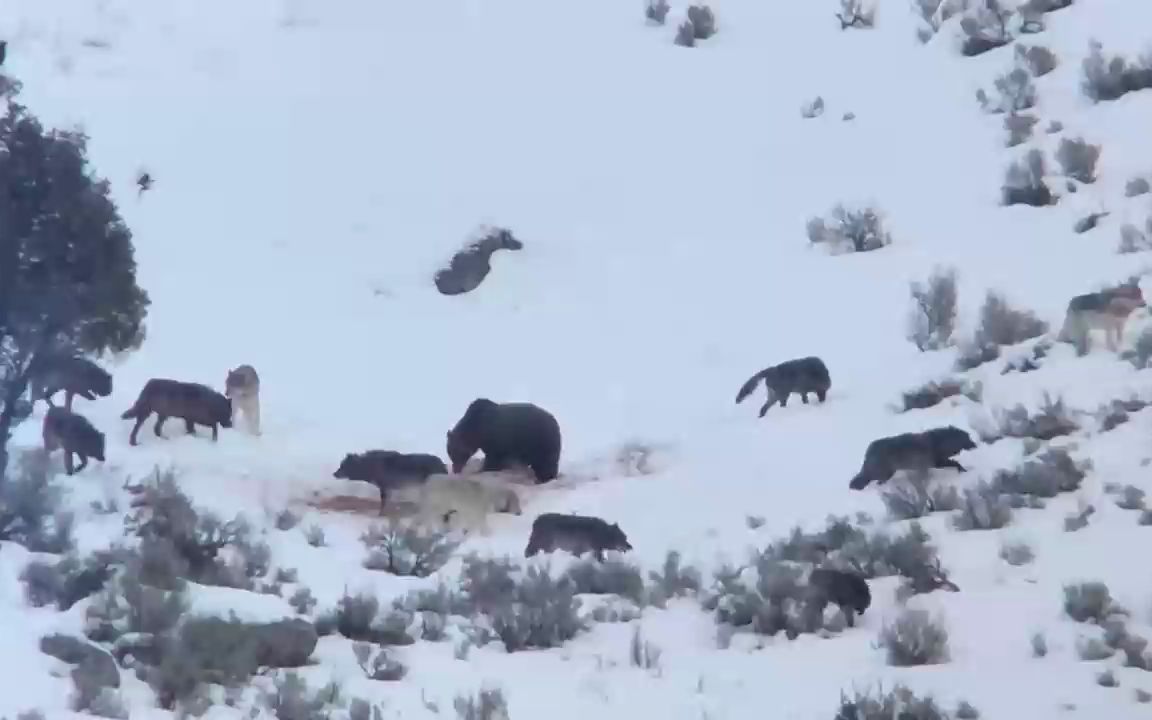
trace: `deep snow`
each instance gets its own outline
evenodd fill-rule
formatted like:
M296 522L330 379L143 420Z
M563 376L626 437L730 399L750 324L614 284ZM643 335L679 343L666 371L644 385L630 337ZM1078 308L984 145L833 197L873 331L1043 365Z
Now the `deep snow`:
M83 548L99 547L122 530L87 507L160 464L179 468L184 489L203 507L262 518L312 492L375 494L330 477L342 454L375 446L443 454L443 434L475 396L535 402L554 411L564 430L563 484L539 491L520 518L494 517L494 533L467 546L520 555L533 516L548 511L595 513L626 528L640 562L653 567L673 548L704 569L829 513L884 512L877 494L847 490L869 440L951 421L968 427L979 410L964 402L900 415L888 409L900 391L947 372L952 352L921 354L904 338L909 283L943 263L959 269L965 333L989 287L1059 326L1068 298L1146 267L1144 255L1116 255L1119 225L1148 215L1148 197L1124 198L1124 181L1152 171L1152 92L1093 107L1079 92L1080 61L1094 37L1112 54L1143 51L1152 9L1132 0L1085 1L1048 16L1046 32L1023 39L1057 51L1060 67L1038 81L1040 125L1028 146L1004 149L999 116L983 115L972 93L1011 67L1011 47L964 59L952 43L952 24L925 46L915 39L916 16L903 0L881 1L874 31L839 31L834 2L714 2L721 32L691 51L671 44L681 5L663 28L644 24L642 6L605 0L406 3L343 0L239 3L8 0L0 22L10 47L5 68L25 83L22 100L50 126L84 125L95 171L108 177L136 240L141 282L153 298L144 348L116 364L113 396L77 407L109 435L109 461L70 480ZM452 696L486 681L505 687L513 718L831 718L841 690L892 679L973 703L988 717L1136 717L1148 711L1131 700L1132 688L1152 689L1148 673L1122 668L1119 690L1095 685L1095 666L1074 658L1078 628L1060 613L1061 583L1099 578L1148 624L1152 577L1128 569L1149 531L1101 495L1104 482L1134 483L1152 492L1143 461L1151 416L1143 411L1115 432L1078 441L1098 466L1080 493L1101 511L1077 534L1061 529L1077 499L1064 496L999 532L956 534L940 516L925 522L962 593L918 596L913 603L942 610L953 633L953 662L928 668L889 669L872 641L894 604L890 580L873 583L877 602L858 628L836 639L771 640L760 650L717 649L711 619L687 603L644 614L645 635L664 650L659 677L628 666L629 626L604 624L558 651L506 655L489 649L455 661L449 646L420 643L399 653L412 670L399 686L365 681L344 640L322 639L310 676L346 678L350 693L387 699L389 717L431 717L420 691L450 711ZM145 426L134 449L120 414L153 375L222 386L227 369L246 362L261 372L264 437L224 430L217 445L171 428L162 442ZM76 627L83 607L64 615L26 608L17 578L28 554L6 543L0 556L5 635L0 716L36 706L64 718L69 681L35 645L47 627ZM1035 401L1045 389L1083 410L1148 386L1147 376L1102 351L1082 360L1060 347L1041 371L1020 376L982 367L988 407ZM329 548L310 548L299 533L269 533L277 564L295 567L323 605L332 605L347 584L393 594L411 584L360 568L362 518L312 513L328 534ZM1104 146L1096 183L1044 210L997 206L1004 168L1025 150L1077 135ZM761 367L810 353L825 359L835 383L826 405L779 407L756 419L762 392L736 407L738 385ZM884 211L894 244L876 253L830 257L807 246L804 222L840 203L874 203ZM526 249L495 256L493 273L474 294L438 296L430 275L481 222L509 225ZM629 440L659 445L659 473L625 478L612 457ZM1016 463L1020 453L1011 440L966 454L973 477ZM199 602L271 617L291 610L269 598L222 597L212 588ZM1034 565L1013 569L995 555L1003 537L1026 537L1038 551ZM1074 234L1073 221L1102 208L1113 211L1094 232ZM1030 657L1028 637L1045 630L1053 650L1043 661ZM819 94L828 106L822 117L803 120L799 107ZM156 185L137 199L133 173L146 166ZM39 415L20 429L17 443L36 443ZM1065 124L1060 136L1042 132L1051 119ZM753 532L744 519L753 513L766 521ZM132 718L166 715L141 705Z

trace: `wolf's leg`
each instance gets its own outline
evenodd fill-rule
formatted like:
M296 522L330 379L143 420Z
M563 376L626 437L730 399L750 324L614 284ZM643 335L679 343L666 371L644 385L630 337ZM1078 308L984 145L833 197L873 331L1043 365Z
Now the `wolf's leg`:
M76 467L76 472L83 471L87 466L89 461L87 456L82 454L78 453L80 459L80 463L78 467Z
M500 454L488 454L486 451L481 470L484 472L504 470L507 466L508 462L505 456Z
M156 423L154 427L154 432L157 437L163 437L162 431L162 427L168 416L158 413Z
M74 469L72 455L72 451L66 447L64 449L64 463L66 471L66 474L70 476L74 474Z
M251 435L257 436L261 436L260 417L260 404L259 397L254 395L250 400L245 413Z
M803 404L809 404L808 395L808 391L803 391L799 393L801 397Z
M138 443L138 432L149 415L145 414L141 414L137 419L131 432L129 440L131 446L136 446Z
M184 418L186 433L194 435L195 433L195 423L191 420L187 418Z
M218 432L219 426L216 422L211 425L212 435L212 442L218 442Z
M966 472L966 468L954 459L948 458L937 460L935 467L941 469L953 468L960 472Z
M71 411L73 406L73 401L76 394L70 389L65 389L65 405L68 410Z
M825 402L827 394L827 390L815 390L816 394L819 401L822 405Z

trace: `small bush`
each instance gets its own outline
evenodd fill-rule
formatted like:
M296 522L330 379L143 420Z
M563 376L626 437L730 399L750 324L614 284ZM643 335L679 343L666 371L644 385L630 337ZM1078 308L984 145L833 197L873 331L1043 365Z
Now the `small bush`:
M577 560L566 569L565 574L574 584L576 592L580 594L615 595L633 601L638 607L648 602L648 593L641 571L634 565L622 559L612 557L600 562L590 558Z
M1040 336L1048 332L1048 324L1039 318L1031 311L1012 307L1004 296L994 291L989 291L980 312L979 322L974 337L975 344L980 347L1014 345Z
M977 487L965 490L962 505L952 517L953 527L959 531L1000 529L1008 525L1012 518L1012 509L1007 499L993 485L981 482Z
M992 482L1003 494L1029 496L1046 499L1055 497L1060 494L1078 490L1091 465L1087 462L1077 463L1065 448L1049 448L1027 460L1013 471L998 471Z
M882 500L890 517L894 520L908 520L922 518L934 512L948 512L960 508L962 503L959 493L954 487L948 486L931 487L931 477L929 472L911 472L906 474L902 482L888 482L882 491Z
M974 402L979 403L982 398L982 385L978 382L971 382L962 378L949 378L939 381L930 381L922 386L902 392L901 405L902 411L906 412L934 407L949 398L963 396Z
M389 520L372 528L361 536L361 540L370 553L363 563L364 568L384 571L395 575L421 577L426 577L442 567L450 558L460 543L450 538L448 534L414 524L406 524Z
M1079 423L1072 419L1070 410L1066 406L1062 398L1054 398L1045 392L1042 402L1035 412L1031 412L1022 404L998 413L998 437L1021 438L1031 438L1044 441L1072 434L1080 429ZM985 438L990 441L995 438Z
M498 688L492 689L482 689L475 695L460 695L455 698L453 705L456 711L458 720L509 720L509 712L506 698L502 690Z
M999 555L1007 563L1014 566L1022 566L1033 562L1035 558L1035 554L1031 546L1025 542L1021 541L1002 544Z
M274 525L277 530L286 531L294 529L300 523L301 519L300 515L289 509L284 509L275 514Z
M813 119L823 114L825 107L824 99L818 95L814 100L804 104L801 109L801 116L805 119Z
M1120 498L1116 500L1116 505L1121 508L1127 510L1141 510L1145 509L1146 492L1142 489L1136 486L1130 484L1123 487L1120 492Z
M949 639L947 630L939 620L932 618L927 611L919 609L905 609L893 622L887 623L882 627L879 640L880 646L886 649L888 665L904 667L938 664L949 661Z
M1120 242L1118 248L1118 253L1127 254L1152 250L1152 216L1145 221L1146 233L1135 225L1128 223L1123 224L1120 229Z
M1045 159L1041 151L1035 148L1026 153L1023 158L1012 163L1007 170L1002 188L1002 202L1005 206L1024 205L1035 207L1042 207L1054 204L1055 198L1043 180L1047 172Z
M1146 57L1137 62L1132 62L1121 56L1105 57L1101 43L1092 41L1088 56L1082 61L1082 72L1081 89L1086 96L1095 102L1113 101L1131 92L1152 88L1152 57Z
M311 614L318 602L308 587L299 587L293 594L288 601L295 611L300 614L305 615Z
M973 720L979 717L979 713L967 702L961 701L953 713L946 712L931 696L920 697L904 685L897 684L888 692L879 687L874 694L864 694L856 690L851 698L841 692L840 706L834 720L953 720Z
M660 606L670 598L692 595L700 591L703 583L701 573L695 568L690 566L686 567L682 566L680 552L672 550L667 553L664 562L660 571L649 571L649 580L653 601Z
M321 526L314 524L306 528L304 532L307 543L313 547L324 547L326 544L325 532Z
M115 551L95 552L83 560L73 551L54 564L37 561L28 564L20 577L25 584L25 593L28 603L38 608L53 603L60 611L67 611L77 602L102 590L114 573L113 563L119 559Z
M1055 154L1056 159L1061 168L1064 175L1086 184L1090 184L1096 181L1095 169L1101 150L1100 146L1089 144L1081 138L1071 139L1063 138Z
M834 254L849 252L866 252L880 249L892 243L890 234L884 229L882 215L874 208L852 210L838 204L832 211L829 219L813 218L807 222L807 235L810 242L824 247Z
M641 628L638 624L633 627L633 632L629 648L629 657L631 666L648 670L658 670L661 653L661 649L644 639Z
M919 350L924 351L941 349L951 344L957 312L958 297L957 274L954 268L937 268L925 283L913 282L910 287L910 293L913 304L912 313L909 320L908 339L914 343Z
M1106 211L1093 212L1076 221L1073 226L1073 231L1080 235L1096 228L1101 220L1111 214Z
M854 28L866 29L874 27L875 8L864 9L862 0L840 0L841 10L835 14L841 25L841 29Z
M1134 690L1134 700L1138 703L1145 704L1152 703L1152 693L1138 688Z
M1045 636L1040 632L1035 632L1031 637L1030 641L1033 657L1040 658L1047 656L1048 652L1048 646Z
M645 11L645 16L648 22L660 25L665 25L667 15L670 10L670 6L666 0L647 0Z
M1025 68L1015 68L995 80L996 96L991 98L982 88L976 92L977 99L984 111L990 113L1016 113L1033 108L1036 104L1037 98L1036 89L1031 76Z
M689 20L685 20L678 26L674 41L676 45L684 47L695 47L696 43L696 38L695 29L693 25Z
M1053 71L1058 65L1057 56L1050 50L1043 46L1029 46L1019 43L1015 47L1015 59L1018 66L1025 68L1035 77L1041 77Z
M1110 668L1097 674L1096 679L1097 684L1104 687L1119 687L1119 682Z
M331 717L329 710L341 702L340 687L333 682L310 691L306 682L296 671L289 671L275 678L273 690L264 693L263 700L266 707L277 720L322 720Z
M407 673L407 668L389 654L386 650L379 648L367 642L354 642L352 648L357 662L368 679L379 681L400 681Z
M1007 136L1005 146L1011 148L1022 144L1031 139L1035 125L1039 122L1038 118L1030 114L1009 113L1004 116L1003 126Z
M1152 185L1147 178L1140 177L1135 177L1127 181L1125 187L1125 197L1134 197L1149 193L1152 189Z
M139 551L128 553L123 565L104 589L92 598L85 615L85 635L97 642L114 642L126 635L139 634L161 639L175 627L188 608L187 583L181 578L160 578L167 582L163 588L151 585L145 569L145 560Z
M960 28L965 37L960 50L964 56L971 57L979 55L1012 42L1013 37L1009 29L1009 22L1013 14L1012 10L1002 7L999 0L986 0L981 4L968 7L966 12L960 23Z
M1090 638L1081 638L1077 643L1076 649L1077 655L1082 661L1091 662L1095 662L1109 659L1115 654L1115 650L1102 640L1098 638L1092 637Z
M1125 614L1124 610L1115 603L1106 584L1101 582L1083 582L1064 586L1064 611L1073 620L1077 622L1093 622L1100 625L1110 616L1114 614Z
M60 489L51 484L48 456L41 451L28 451L19 456L14 468L10 468L9 476L0 481L0 541L7 540L23 545L32 552L65 553L72 545L73 515L60 511L61 498Z
M1064 530L1067 532L1076 532L1088 526L1090 517L1095 513L1095 506L1088 504L1083 506L1076 512L1065 517L1064 522Z

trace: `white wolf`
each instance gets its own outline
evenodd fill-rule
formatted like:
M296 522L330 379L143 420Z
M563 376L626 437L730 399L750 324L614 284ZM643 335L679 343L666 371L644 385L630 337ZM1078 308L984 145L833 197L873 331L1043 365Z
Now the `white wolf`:
M249 433L255 436L261 436L260 421L260 407L259 394L260 384L259 377L255 369L250 365L245 364L229 371L225 385L225 395L232 400L232 420L234 424L238 413L242 413Z
M494 512L521 515L521 502L515 488L510 485L502 472L486 472L469 475L443 474L430 475L425 483L416 490L416 496L419 507L418 523L432 527L446 527L450 529L467 529L488 533L487 516Z

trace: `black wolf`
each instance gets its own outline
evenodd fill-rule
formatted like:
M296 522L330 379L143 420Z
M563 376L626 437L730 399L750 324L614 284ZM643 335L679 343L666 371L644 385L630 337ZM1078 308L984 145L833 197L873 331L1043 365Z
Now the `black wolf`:
M67 409L54 406L49 408L45 415L42 427L42 439L45 452L50 453L58 449L63 449L66 474L71 475L82 470L87 466L89 457L105 462L105 435L99 431L84 417ZM75 453L80 459L80 466L74 468L72 455Z
M368 482L376 486L380 493L380 515L384 514L389 491L424 484L432 474L447 474L447 467L441 459L431 454L417 453L407 454L389 450L370 450L363 453L347 454L332 477L340 479Z
M83 357L68 355L49 355L38 359L32 365L33 400L43 398L50 406L54 405L52 397L61 390L65 390L65 408L72 410L74 396L79 395L90 401L111 395L113 387L112 376L97 364Z
M849 487L859 491L872 482L885 483L899 470L922 470L932 468L953 468L965 473L965 468L951 457L963 451L977 447L967 432L952 425L919 432L912 432L881 438L873 441L867 447L860 472L850 482Z
M758 382L763 381L768 393L767 400L758 414L762 418L770 408L778 402L781 407L785 407L789 396L793 393L799 393L804 404L808 404L808 393L814 393L822 404L831 386L830 374L824 362L815 355L787 361L760 371L743 384L736 397L736 404L740 403L753 392Z
M610 524L597 517L546 513L538 516L533 523L524 557L530 557L540 552L548 553L558 549L566 551L578 556L591 551L598 560L603 560L604 550L628 551L633 549L625 534L617 524Z
M827 568L816 568L811 571L808 580L809 587L814 591L815 596L824 602L838 605L843 613L849 627L854 627L855 615L864 613L871 605L871 593L866 580L858 574Z
M454 473L458 473L477 450L484 451L483 471L497 471L505 469L513 463L529 466L535 475L537 483L544 483L557 477L562 442L559 425L554 416L538 406L527 403L510 403L498 404L486 398L479 398L472 402L454 428L447 433L447 451Z
M473 291L484 281L491 269L491 257L498 250L518 251L523 249L523 243L512 235L508 229L495 228L489 230L485 236L469 245L454 255L447 267L437 272L434 277L434 283L438 291L444 295L458 295Z
M218 427L232 428L232 407L230 399L205 385L168 379L152 378L145 384L133 406L121 415L122 419L135 418L136 422L130 434L130 445L136 445L138 431L147 418L154 412L158 415L153 433L158 437L162 437L162 425L170 417L183 418L188 434L195 434L195 424L211 426L213 442L218 441Z

